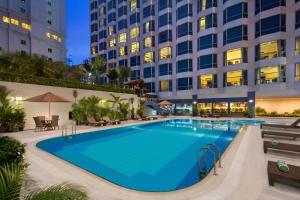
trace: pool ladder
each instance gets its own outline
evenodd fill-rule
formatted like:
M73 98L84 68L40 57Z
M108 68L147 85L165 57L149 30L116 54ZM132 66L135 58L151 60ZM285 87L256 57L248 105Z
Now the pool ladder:
M212 149L212 147L216 147L214 148L217 149L218 155L218 167L221 168L222 168L221 160L221 156L220 149L216 144L207 144L204 148L200 148L198 152L198 161L199 177L204 178L207 174L207 162L206 153L209 152L210 152L213 157L214 166L214 171L213 175L217 176L217 169L216 164L217 160L216 158L216 154ZM202 169L201 162L201 155L202 151L204 153L203 156L204 163L204 167Z
M77 133L77 129L76 124L72 124L71 128L71 132L72 133L68 134L68 126L63 126L62 129L62 136L66 136L66 137L71 139L73 135L76 135ZM70 137L67 137L68 136Z

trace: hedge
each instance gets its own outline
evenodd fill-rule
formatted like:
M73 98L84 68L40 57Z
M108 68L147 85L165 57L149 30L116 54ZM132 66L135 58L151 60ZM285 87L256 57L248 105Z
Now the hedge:
M70 80L66 80L49 78L30 76L17 74L2 72L0 72L0 81L15 82L19 83L34 84L39 85L52 86L70 88L80 89L93 90L110 92L135 94L133 90L121 88L120 86L103 85L95 84L87 84L75 81Z

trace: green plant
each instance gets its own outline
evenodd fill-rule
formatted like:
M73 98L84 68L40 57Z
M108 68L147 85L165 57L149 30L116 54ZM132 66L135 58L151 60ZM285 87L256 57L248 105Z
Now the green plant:
M30 184L28 177L26 175L26 169L23 165L15 164L10 165L0 166L0 199L3 200L42 200L53 199L61 200L65 199L66 200L70 199L79 200L86 200L87 196L84 190L77 186L69 184L64 184L58 185L43 189L36 189L32 192L30 192L24 188L24 190L22 187L27 184ZM24 191L22 193L22 188Z
M122 79L122 82L125 81L130 77L131 69L130 67L122 66L120 67L118 67L118 77Z
M23 156L25 152L25 145L19 142L19 141L9 137L4 136L6 137L0 137L0 166L2 166L6 164L10 164L15 163L20 164L24 162L24 160Z
M114 99L112 100L107 101L111 103L112 103L112 108L115 109L116 107L117 104L119 107L120 103L121 103L127 99L123 98L119 97L121 96L117 96L113 94L110 94L110 96ZM120 107L116 108L119 109L119 108Z
M294 110L292 114L298 116L300 116L300 108L295 110Z
M268 114L267 113L267 111L265 109L258 106L257 108L256 106L256 114L259 116Z
M78 91L77 90L73 90L73 95L75 102L76 103L77 103Z
M194 116L198 116L199 114L197 106L197 104L193 104L192 109L192 115Z
M95 77L96 78L96 82L100 81L98 80L99 78L100 72L103 72L105 69L105 64L103 58L101 56L97 56L95 59L95 60L92 64L91 69L92 73Z
M140 102L139 106L137 110L137 113L142 119L145 115L145 107L144 103L146 102L141 101Z
M117 73L116 69L109 69L106 74L112 84L115 84L116 79L117 81L118 75L118 71Z
M244 115L250 118L251 117L254 115L254 109L252 108L249 108L245 109L243 113L244 113Z
M126 120L128 118L129 110L129 103L120 103L119 106L121 116L122 120Z

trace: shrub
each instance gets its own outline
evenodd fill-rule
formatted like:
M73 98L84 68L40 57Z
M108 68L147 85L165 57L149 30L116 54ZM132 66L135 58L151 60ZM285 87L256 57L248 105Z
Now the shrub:
M259 115L266 115L267 113L265 109L260 107L256 107L256 114Z
M23 156L25 152L25 145L14 139L9 137L0 137L0 166L2 166L6 164L12 164L14 163L21 164L25 161L24 160Z

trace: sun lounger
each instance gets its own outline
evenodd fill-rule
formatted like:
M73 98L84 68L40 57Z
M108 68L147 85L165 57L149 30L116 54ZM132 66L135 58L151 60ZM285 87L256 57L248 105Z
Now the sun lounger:
M300 134L295 132L285 131L283 130L279 131L275 131L263 130L261 133L262 138L264 138L266 134L267 135L272 137L274 136L281 137L290 138L294 140L296 140L296 138L300 138Z
M300 131L300 125L299 127L300 121L300 119L297 119L296 121L289 125L275 124L261 124L261 129L270 129L274 128L281 129L299 129Z
M88 125L95 126L104 126L108 124L104 121L96 121L94 117L87 117L87 119Z
M283 151L288 151L293 152L300 153L300 145L291 144L283 143L273 144L272 142L268 141L264 141L263 150L264 148L264 153L267 153L268 149L273 149Z
M278 169L277 163L272 161L268 161L267 174L268 172L269 185L274 186L274 183L277 182L288 184L298 187L300 187L300 166L288 165L289 169L288 172L283 172Z
M121 124L121 121L116 119L117 120L112 120L107 117L104 117L103 119L106 123L107 124L115 125L120 124Z

